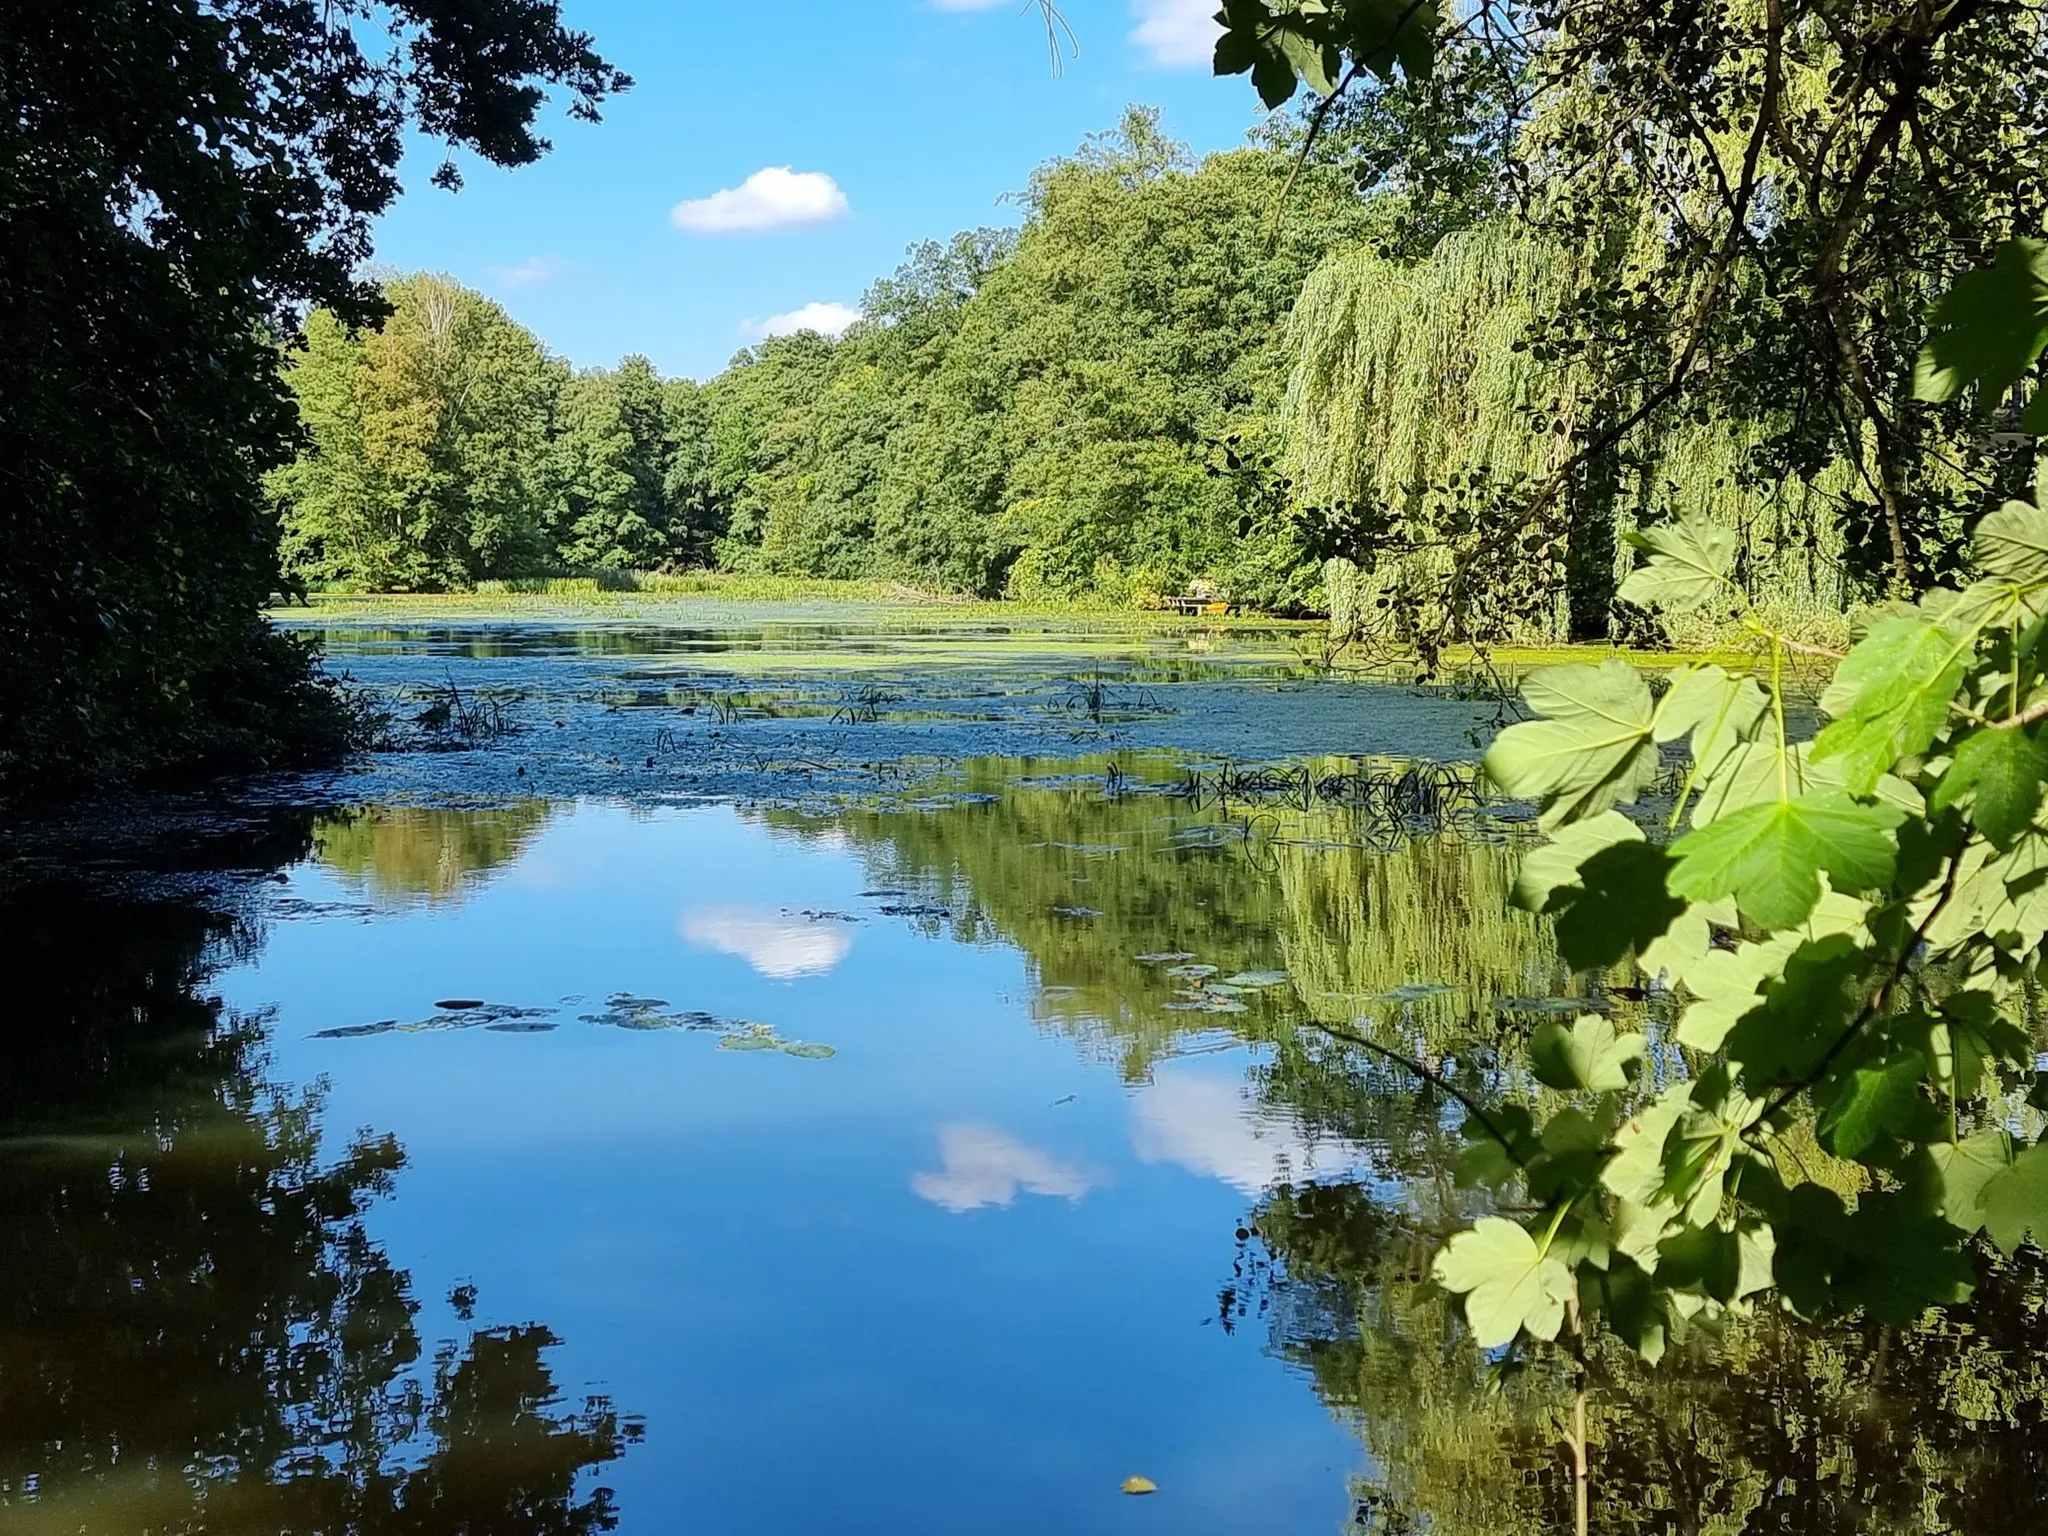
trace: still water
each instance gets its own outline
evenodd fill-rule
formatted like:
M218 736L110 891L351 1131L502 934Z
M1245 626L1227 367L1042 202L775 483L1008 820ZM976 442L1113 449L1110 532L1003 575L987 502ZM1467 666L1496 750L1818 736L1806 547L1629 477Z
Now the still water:
M1402 765L1335 762L1218 800L1212 760L1154 745L1077 740L1066 755L966 759L855 794L658 803L646 796L495 796L482 804L380 802L385 763L342 809L290 805L209 822L152 870L22 877L0 913L21 955L0 1130L0 1531L25 1533L1136 1532L1533 1532L1557 1529L1567 1495L1555 1362L1480 1357L1424 1275L1433 1245L1476 1209L1454 1179L1457 1113L1357 1041L1389 1043L1489 1097L1526 1091L1521 1042L1549 1014L1599 1008L1656 1029L1655 1001L1560 969L1544 924L1510 908L1519 812L1467 795L1455 770L1398 791ZM1992 1275L1980 1305L1903 1330L1808 1330L1765 1314L1675 1351L1659 1372L1604 1358L1594 1412L1601 1530L2011 1533L2048 1527L2037 1472L2048 1456L2048 1279L2027 1260ZM541 763L516 739L399 764L403 784L457 785L477 757ZM1367 711L1383 732L1415 701L1389 689Z

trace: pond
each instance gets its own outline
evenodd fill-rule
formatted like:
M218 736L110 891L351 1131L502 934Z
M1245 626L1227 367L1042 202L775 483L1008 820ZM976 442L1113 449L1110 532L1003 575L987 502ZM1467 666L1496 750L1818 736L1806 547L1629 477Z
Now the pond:
M1543 1018L1590 1009L1655 1022L1655 999L1560 967L1545 925L1509 906L1524 815L1477 792L1470 767L1495 705L1484 697L1317 678L1278 634L894 629L865 615L725 616L670 623L495 622L331 630L330 652L393 716L387 749L346 774L270 781L17 839L2 917L24 942L0 1137L0 1525L10 1532L1333 1531L1529 1532L1557 1529L1568 1492L1553 1366L1479 1356L1424 1275L1439 1234L1479 1208L1456 1180L1458 1114L1386 1053L1422 1057L1496 1095L1527 1086L1519 1047ZM1605 1359L1594 1427L1603 1530L2009 1532L2041 1528L2048 1280L2016 1262L1971 1310L1904 1330L1803 1328L1768 1314L1676 1349L1659 1372ZM847 647L868 647L867 706L847 709Z

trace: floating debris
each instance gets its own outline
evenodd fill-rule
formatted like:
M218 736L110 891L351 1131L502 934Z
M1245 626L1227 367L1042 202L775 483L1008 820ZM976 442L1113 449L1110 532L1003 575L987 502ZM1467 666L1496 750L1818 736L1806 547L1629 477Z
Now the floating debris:
M1138 962L1145 964L1164 964L1188 961L1192 961L1195 957L1192 952L1178 951L1140 953L1133 958Z
M1055 905L1050 909L1054 914L1076 918L1089 919L1102 916L1102 910L1081 906L1071 906Z
M454 1012L481 1009L487 1005L484 999L446 999L435 1002L434 1007L438 1010Z
M552 1023L537 1027L533 1021L550 1019L560 1011L557 1007L532 1008L466 1000L456 1000L459 1006L437 1004L438 1011L425 1019L410 1023L393 1020L382 1020L372 1024L348 1026L315 1032L311 1039L353 1038L393 1032L411 1033L474 1028L490 1028L508 1032L518 1028L533 1033L537 1028L554 1028Z
M950 918L952 915L949 910L935 905L924 903L894 903L881 905L878 909L882 915L901 917L923 917Z
M580 1014L577 1021L591 1025L637 1031L678 1030L716 1034L720 1050L773 1050L805 1059L826 1059L836 1054L835 1048L821 1043L785 1040L768 1024L750 1020L727 1019L702 1010L674 1010L662 999L621 992L608 997L605 1011ZM395 1032L404 1033L481 1028L496 1032L526 1034L553 1031L559 1027L559 1007L528 1008L456 998L438 1006L441 1011L413 1024L392 1019L320 1031L312 1037L318 1039L354 1038Z
M1247 1005L1232 998L1224 997L1205 991L1179 993L1180 1000L1168 1002L1162 1006L1168 1011L1219 1014L1241 1014L1249 1011Z
M1134 1476L1126 1479L1121 1486L1121 1490L1125 1495L1140 1496L1157 1493L1157 1485L1150 1479L1140 1476Z

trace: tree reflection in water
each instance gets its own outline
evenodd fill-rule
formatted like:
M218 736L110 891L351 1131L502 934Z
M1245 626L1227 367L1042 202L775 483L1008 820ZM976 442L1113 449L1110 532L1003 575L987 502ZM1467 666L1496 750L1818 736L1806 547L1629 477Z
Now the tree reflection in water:
M1655 1004L1562 969L1547 925L1508 904L1518 853L1504 837L1373 837L1341 808L1313 806L1199 817L1158 797L1106 795L1100 780L1005 788L1027 765L968 765L959 803L767 818L792 832L850 832L874 879L932 903L959 937L1016 944L1040 985L1040 1020L1106 1052L1136 1081L1179 1050L1213 1044L1221 1031L1261 1050L1248 1084L1260 1107L1310 1139L1370 1148L1371 1180L1280 1187L1243 1219L1236 1261L1217 1298L1223 1326L1260 1334L1361 1437L1373 1472L1357 1489L1356 1528L1389 1536L1532 1536L1571 1528L1571 1471L1564 1437L1572 1396L1564 1360L1544 1354L1498 1360L1474 1349L1450 1300L1426 1278L1435 1247L1470 1216L1473 1195L1455 1181L1461 1110L1385 1059L1330 1032L1360 1032L1434 1068L1486 1104L1537 1092L1522 1047L1542 999L1574 992L1655 1032ZM2009 1536L2048 1526L2048 1260L2032 1249L2010 1263L1986 1253L1978 1298L1899 1330L1863 1322L1818 1329L1765 1309L1712 1336L1698 1331L1653 1368L1611 1342L1597 1349L1593 1410L1595 1530L1677 1536L1861 1536L1882 1532ZM1247 994L1244 1013L1165 1012L1172 991L1147 951L1184 952L1219 969L1284 967L1289 986ZM1685 1071L1680 1053L1664 1048L1655 1070Z
M330 1158L321 1149L322 1095L275 1081L265 1051L265 1021L229 1015L203 991L214 968L257 942L246 920L174 902L119 902L40 891L0 904L0 923L18 943L0 1111L0 1524L11 1533L496 1533L568 1536L616 1528L614 1497L590 1477L638 1438L639 1428L600 1397L566 1405L547 1362L556 1338L545 1326L474 1327L467 1290L452 1297L469 1334L425 1356L411 1280L368 1235L364 1216L404 1165L397 1141L366 1132ZM222 862L273 866L309 851L306 822Z

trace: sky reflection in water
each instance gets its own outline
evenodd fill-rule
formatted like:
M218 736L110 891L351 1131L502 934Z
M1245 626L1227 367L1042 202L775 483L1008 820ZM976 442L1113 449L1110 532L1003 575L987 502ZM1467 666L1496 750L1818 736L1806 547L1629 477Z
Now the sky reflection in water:
M553 1364L566 1390L600 1389L647 1423L646 1443L606 1470L627 1530L1327 1531L1344 1520L1358 1445L1253 1335L1226 1336L1212 1321L1247 1201L1275 1179L1345 1166L1350 1148L1316 1146L1283 1115L1256 1111L1242 1090L1252 1054L1240 1048L1162 1064L1147 1082L1125 1083L1114 1056L1045 1023L1039 975L1007 944L964 941L877 884L877 864L845 833L798 835L727 808L643 813L585 804L487 821L413 829L487 848L474 858L348 851L346 831L289 876L280 907L330 915L274 924L257 959L218 982L231 1009L273 1009L276 1069L291 1080L329 1079L328 1136L370 1125L405 1148L396 1196L371 1209L369 1231L428 1296L473 1281L492 1317L543 1320L563 1342ZM830 1060L731 1048L739 1036L690 1029L601 1028L585 1021L619 994L833 1048ZM424 1020L449 999L555 1011L503 1027L313 1037L370 1023ZM1161 1484L1156 1501L1122 1499L1116 1485L1139 1472ZM368 908L336 921L331 903Z

